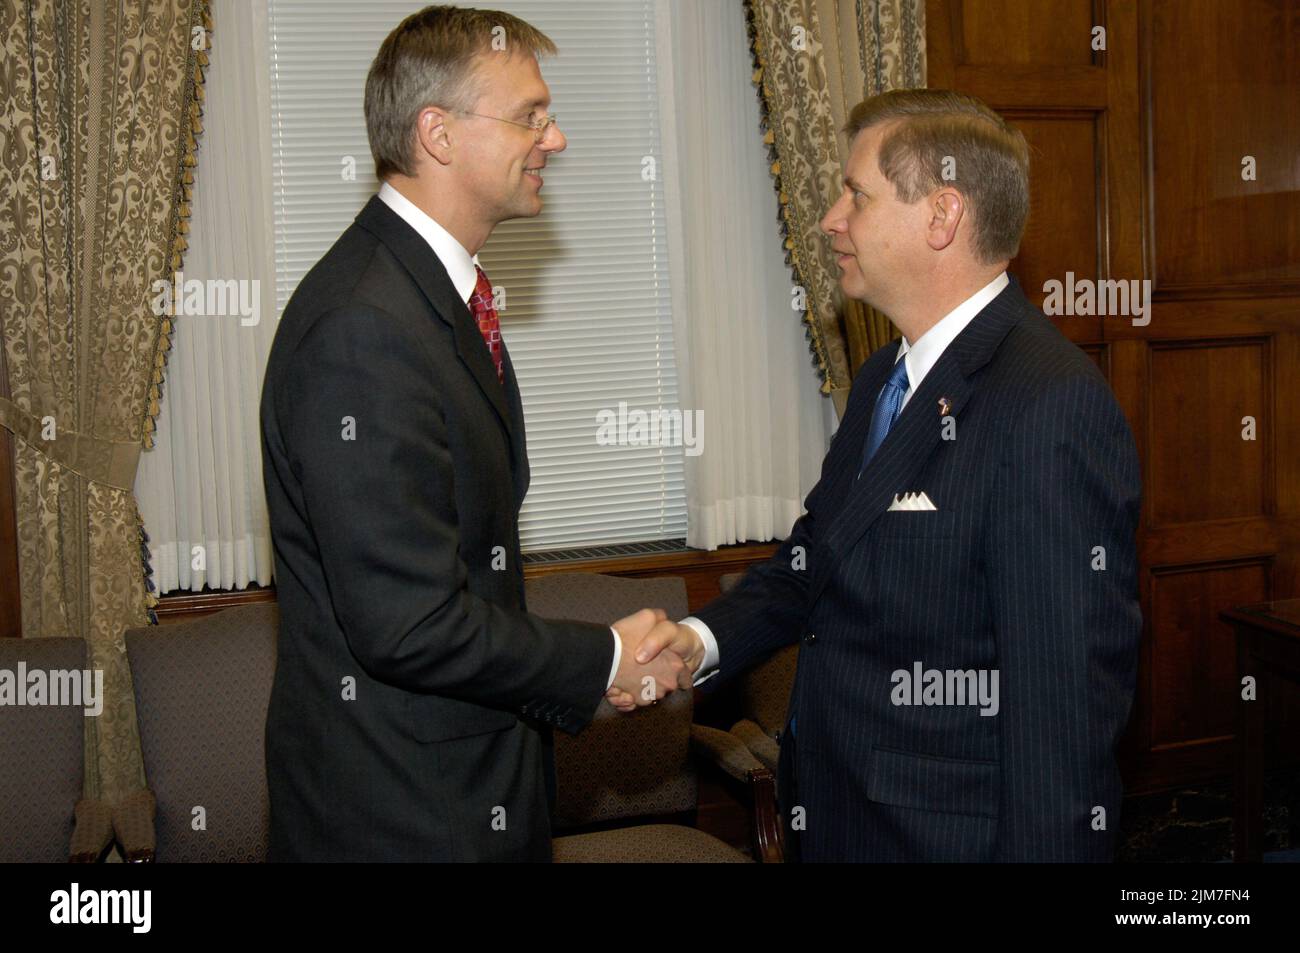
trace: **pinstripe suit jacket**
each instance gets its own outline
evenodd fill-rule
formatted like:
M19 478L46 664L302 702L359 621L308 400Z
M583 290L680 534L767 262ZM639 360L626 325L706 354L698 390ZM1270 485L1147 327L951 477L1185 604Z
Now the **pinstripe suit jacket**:
M801 855L808 860L899 861L1101 861L1112 859L1122 790L1113 751L1131 709L1142 620L1136 596L1135 534L1141 493L1138 460L1130 430L1102 374L1024 297L1015 279L956 337L931 369L860 478L856 478L874 404L898 352L892 342L871 356L856 377L843 420L802 516L774 558L751 569L736 589L697 613L719 640L721 682L786 644L803 640L789 711L798 735L783 734L783 775L796 779L798 805L783 783L782 810L802 809ZM997 714L938 695L947 704L917 704L896 674L919 665L925 670L997 673ZM890 511L896 493L925 491L936 511ZM949 404L947 428L940 410L941 397Z

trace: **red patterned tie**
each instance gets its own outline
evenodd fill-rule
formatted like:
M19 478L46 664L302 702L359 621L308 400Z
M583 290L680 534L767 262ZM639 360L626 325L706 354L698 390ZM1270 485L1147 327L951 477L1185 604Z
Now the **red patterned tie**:
M501 338L498 316L493 304L492 286L486 275L480 267L476 266L477 282L474 292L469 301L470 310L477 322L496 368L499 382L503 382L503 374Z

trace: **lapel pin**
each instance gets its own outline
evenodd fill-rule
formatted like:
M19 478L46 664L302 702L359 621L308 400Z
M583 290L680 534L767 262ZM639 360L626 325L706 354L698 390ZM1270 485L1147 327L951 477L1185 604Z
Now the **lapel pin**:
M946 416L950 414L951 408L951 401L946 397L940 397L938 400L939 409L941 416Z

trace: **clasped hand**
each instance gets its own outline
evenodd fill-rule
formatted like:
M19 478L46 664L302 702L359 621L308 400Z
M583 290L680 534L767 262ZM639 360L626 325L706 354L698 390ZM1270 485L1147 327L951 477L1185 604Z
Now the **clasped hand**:
M605 696L615 708L625 712L651 704L675 690L690 688L704 657L704 642L691 627L669 621L663 609L644 609L612 624L622 642L622 651L618 672Z

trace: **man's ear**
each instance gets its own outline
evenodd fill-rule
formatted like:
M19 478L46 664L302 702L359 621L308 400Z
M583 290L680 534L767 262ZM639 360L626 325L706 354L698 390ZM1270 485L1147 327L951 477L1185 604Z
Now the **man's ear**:
M439 107L431 106L420 111L417 117L416 131L420 154L429 156L442 165L450 164L452 156L453 144L449 128L451 113Z
M965 202L962 194L952 187L945 187L937 190L926 200L926 207L929 219L926 230L927 244L935 251L943 250L952 243L956 235L958 226L965 216Z

